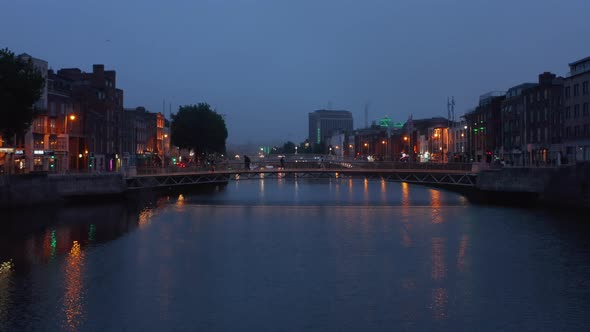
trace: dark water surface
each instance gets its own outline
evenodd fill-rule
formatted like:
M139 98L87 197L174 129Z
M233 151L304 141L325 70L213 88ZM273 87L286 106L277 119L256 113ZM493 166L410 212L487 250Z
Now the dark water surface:
M36 210L31 209L2 214L0 225L0 331L368 331L584 331L590 328L590 258L588 216L521 209L472 205L463 197L450 192L405 184L357 180L269 180L232 182L212 193L166 196L143 203L134 202Z

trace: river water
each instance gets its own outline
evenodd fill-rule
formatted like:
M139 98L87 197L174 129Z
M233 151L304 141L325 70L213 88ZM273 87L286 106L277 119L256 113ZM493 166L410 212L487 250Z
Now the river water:
M202 193L181 192L147 200L13 211L1 214L0 231L0 331L466 331L583 331L590 327L590 231L585 216L527 209L474 205L458 194L422 186L357 179L305 180L267 179L239 181Z

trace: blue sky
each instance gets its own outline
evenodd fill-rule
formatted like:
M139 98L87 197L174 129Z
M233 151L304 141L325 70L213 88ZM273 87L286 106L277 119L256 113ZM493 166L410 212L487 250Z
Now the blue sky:
M403 122L411 113L415 118L446 115L446 96L455 96L457 115L476 105L479 95L494 90L505 90L514 85L535 80L540 72L549 71L565 76L568 63L590 55L588 18L590 0L555 1L543 0L365 0L304 0L294 1L272 0L240 1L234 0L116 1L32 0L4 2L0 14L0 46L47 60L52 68L77 67L89 72L95 62L117 71L117 85L125 91L125 107L145 106L152 111L161 111L164 98L175 109L180 105L206 101L226 116L230 143L301 141L307 136L307 112L322 108L346 109L353 112L356 128L364 123L363 104L370 102L369 118L373 120L386 115Z

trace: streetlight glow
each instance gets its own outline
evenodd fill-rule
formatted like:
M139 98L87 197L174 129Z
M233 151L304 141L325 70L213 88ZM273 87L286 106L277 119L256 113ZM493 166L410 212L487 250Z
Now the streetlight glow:
M72 121L76 119L76 116L73 114L69 116L69 119Z

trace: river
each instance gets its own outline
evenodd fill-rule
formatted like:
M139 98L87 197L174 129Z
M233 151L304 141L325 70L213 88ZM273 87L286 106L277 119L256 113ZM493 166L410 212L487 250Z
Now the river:
M590 229L587 218L579 213L551 212L525 208L474 205L456 193L415 185L356 179L295 180L291 179L238 180L206 192L180 192L159 197L54 208L25 209L3 213L0 224L0 331L46 330L55 331L361 331L581 331L590 326Z

